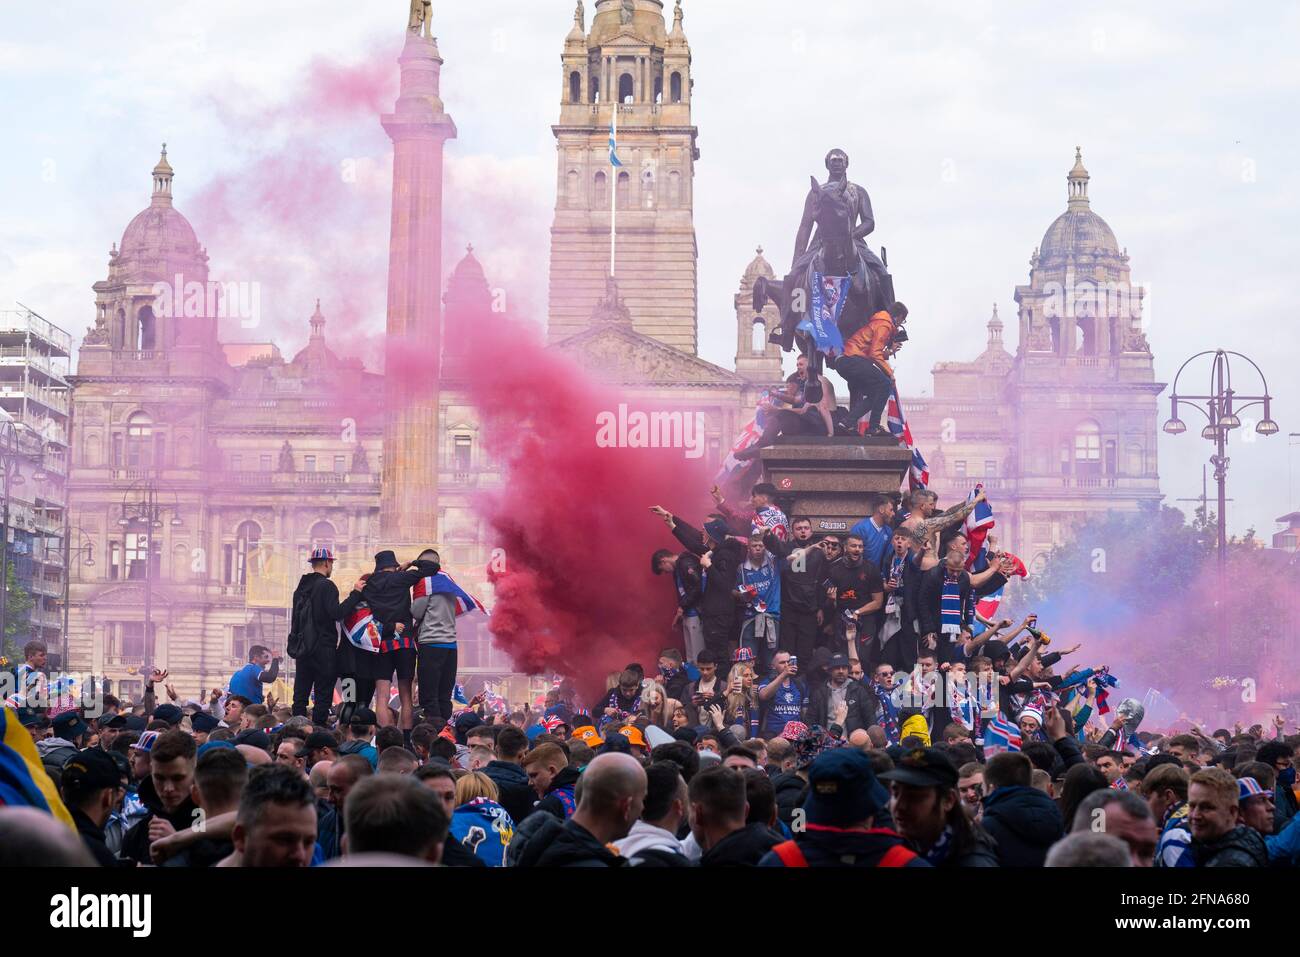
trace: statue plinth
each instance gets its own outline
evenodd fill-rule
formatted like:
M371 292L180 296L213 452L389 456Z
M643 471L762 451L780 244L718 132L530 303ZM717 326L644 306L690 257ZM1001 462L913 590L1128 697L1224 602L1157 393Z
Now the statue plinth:
M868 502L874 493L893 493L898 491L911 464L911 453L895 440L884 438L782 436L760 453L765 479L775 486L789 516L807 516L812 520L814 533L843 534L869 513Z

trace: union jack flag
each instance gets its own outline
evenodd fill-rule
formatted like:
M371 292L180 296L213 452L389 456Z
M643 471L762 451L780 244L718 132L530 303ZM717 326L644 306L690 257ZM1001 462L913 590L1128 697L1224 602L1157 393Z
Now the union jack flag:
M741 430L727 455L724 459L715 480L717 484L722 485L736 478L755 465L753 460L743 461L736 459L735 455L756 444L761 437L766 423L766 414L763 409L757 408L754 416Z
M909 489L927 488L930 477L928 466L914 442L912 434L903 412L902 403L895 383L886 405L885 414L886 428L911 452L912 460L908 476ZM858 434L865 434L869 426L869 417L865 416L857 422Z
M488 611L480 600L461 589L445 571L439 571L438 573L420 580L412 589L412 600L440 594L452 596L457 616L472 612L488 615Z
M362 603L358 605L348 617L345 623L345 628L348 639L355 647L363 651L374 653L379 653L381 644L381 630L379 625L375 620L367 604Z
M983 735L985 756L1006 751L1020 751L1022 743L1021 734L1018 726L1008 720L999 713L985 728Z
M995 526L992 507L989 501L985 500L976 504L965 520L965 531L970 547L967 563L967 569L987 566L987 535ZM968 494L967 503L972 503L982 489L982 485L978 485Z

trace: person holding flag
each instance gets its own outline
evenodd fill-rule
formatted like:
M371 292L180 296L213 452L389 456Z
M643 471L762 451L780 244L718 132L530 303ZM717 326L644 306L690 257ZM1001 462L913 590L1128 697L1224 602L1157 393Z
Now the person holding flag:
M457 622L460 616L468 614L488 615L482 602L460 588L448 574L440 568L437 572L418 581L412 588L411 610L415 620L418 646L417 655L418 702L426 721L433 717L440 717L449 721L452 716L452 697L455 689L458 659L457 640ZM417 559L440 565L440 556L434 549L426 549Z

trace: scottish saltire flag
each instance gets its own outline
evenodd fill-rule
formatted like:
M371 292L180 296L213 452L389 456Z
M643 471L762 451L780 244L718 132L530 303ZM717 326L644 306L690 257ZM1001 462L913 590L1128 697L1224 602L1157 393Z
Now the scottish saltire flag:
M439 571L438 573L420 580L412 589L412 599L437 595L447 595L452 597L456 610L457 617L469 613L480 613L485 616L489 614L482 602L459 587L445 571Z
M345 631L350 642L357 648L363 651L374 653L379 653L381 641L381 630L379 625L375 620L368 606L363 603L357 606L345 621Z
M992 507L986 499L976 504L972 512L966 517L964 525L970 548L967 560L967 569L976 569L977 563L982 567L987 567L987 535L995 525ZM969 493L966 502L971 503L983 487L978 485Z
M0 707L0 807L30 807L49 813L75 832L73 821L54 784L45 770L30 733L20 724L16 711L9 707Z
M468 699L466 696L463 684L456 683L453 690L452 699L453 703L464 705L468 705Z
M896 382L887 401L884 417L887 429L899 440L900 444L908 448L912 456L912 460L908 475L908 485L911 490L927 488L930 477L928 465L914 443L910 427L906 421ZM856 423L859 434L865 434L869 426L869 416L865 416Z
M843 353L844 343L838 324L849 294L851 277L825 276L815 271L810 271L811 310L797 326L798 330L809 335L820 352L829 357L835 357Z
M1019 727L999 713L984 729L983 738L985 755L1007 751L1020 751L1022 743Z
M622 167L623 165L617 155L617 151L616 128L612 120L609 133L609 156L611 165L615 167Z

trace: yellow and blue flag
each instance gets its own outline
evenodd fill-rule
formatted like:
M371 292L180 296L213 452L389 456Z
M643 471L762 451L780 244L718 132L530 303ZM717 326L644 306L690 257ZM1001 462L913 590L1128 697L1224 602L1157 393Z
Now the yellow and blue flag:
M54 784L45 770L30 733L18 720L16 711L9 707L0 707L0 807L31 807L47 812L75 831L73 821Z

